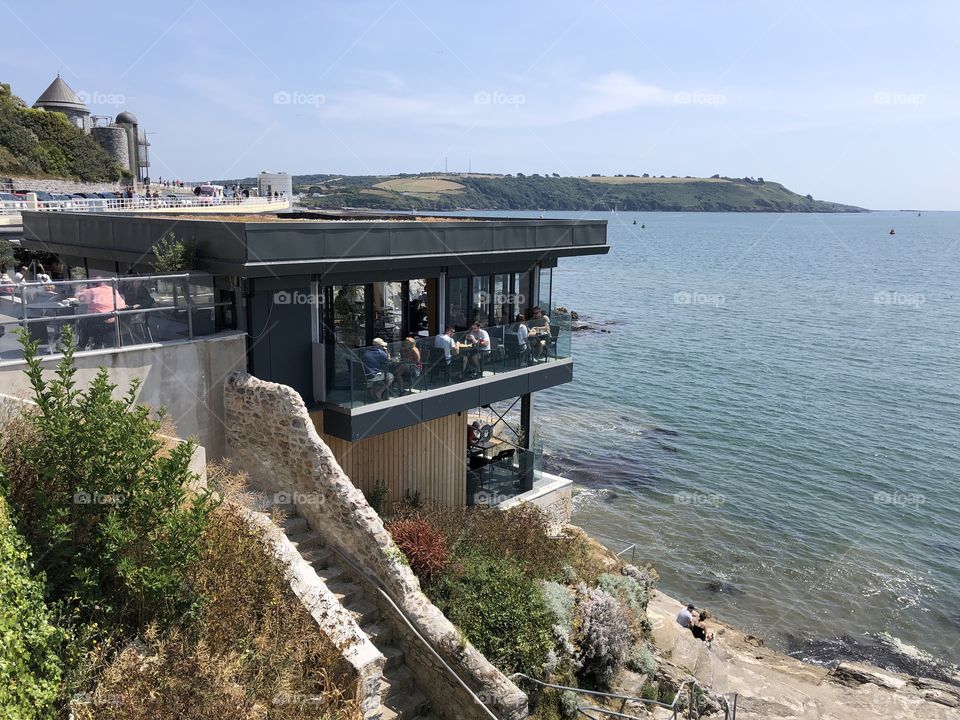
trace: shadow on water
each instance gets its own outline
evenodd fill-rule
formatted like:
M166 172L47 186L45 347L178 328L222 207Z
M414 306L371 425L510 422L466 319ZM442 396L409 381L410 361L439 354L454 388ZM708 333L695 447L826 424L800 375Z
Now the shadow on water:
M840 662L863 662L894 672L938 680L960 687L960 678L957 666L938 662L927 654L901 646L891 637L884 635L871 635L859 636L843 635L828 639L803 638L787 633L785 640L788 654L803 661L825 666L833 666Z

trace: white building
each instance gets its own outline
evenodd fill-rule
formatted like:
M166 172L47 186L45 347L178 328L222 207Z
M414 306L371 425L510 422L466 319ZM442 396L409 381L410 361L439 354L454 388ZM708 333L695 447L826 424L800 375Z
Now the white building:
M289 199L293 197L292 176L284 172L273 172L263 171L258 175L257 182L259 195L264 197L276 193L284 195Z

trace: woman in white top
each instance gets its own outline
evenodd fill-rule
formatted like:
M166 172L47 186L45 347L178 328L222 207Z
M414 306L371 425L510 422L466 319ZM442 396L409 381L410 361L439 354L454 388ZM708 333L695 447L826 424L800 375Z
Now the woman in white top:
M36 267L36 282L47 284L51 283L51 278L46 272L44 268L40 263Z

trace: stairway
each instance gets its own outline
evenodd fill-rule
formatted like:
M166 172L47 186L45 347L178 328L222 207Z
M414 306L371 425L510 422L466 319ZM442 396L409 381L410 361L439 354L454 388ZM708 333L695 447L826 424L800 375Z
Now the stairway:
M362 582L357 579L352 569L339 559L335 551L323 545L317 534L308 527L304 518L292 515L280 523L288 538L304 559L312 565L317 574L339 601L354 617L357 623L386 660L381 681L381 720L436 720L429 712L429 704L425 695L418 689L401 648L394 642L388 620L382 615L378 604Z

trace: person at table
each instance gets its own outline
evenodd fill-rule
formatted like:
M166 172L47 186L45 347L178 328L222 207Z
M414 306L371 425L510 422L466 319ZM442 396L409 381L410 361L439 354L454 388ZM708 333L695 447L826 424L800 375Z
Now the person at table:
M127 283L121 284L120 293L129 307L135 309L151 308L157 303L142 279L137 279Z
M454 328L448 325L442 334L438 335L435 340L435 347L442 350L444 355L444 359L447 365L451 364L453 356L458 356L460 351L460 344L453 338Z
M551 336L549 318L543 313L541 308L538 306L533 308L532 313L533 316L529 322L529 333L528 340L532 355L536 359L540 359L545 356L548 340Z
M408 336L402 343L400 351L400 357L401 361L396 370L396 375L402 391L406 382L406 388L411 388L416 381L420 377L422 370L422 365L420 352L416 345L416 341L412 336Z
M37 264L36 269L36 282L43 283L41 284L47 285L51 283L51 278L49 274L47 274L42 264Z
M465 368L469 364L477 376L481 376L482 360L486 360L489 356L491 349L490 337L487 331L481 328L479 322L473 322L470 332L466 338L466 344L475 351L464 357Z
M77 293L77 300L86 306L84 313L106 313L127 308L127 304L122 296L110 285L106 283L102 277L97 277L92 281L91 285ZM95 346L101 347L107 342L107 338L114 332L116 321L115 316L110 315L105 317L97 317L85 318L81 320L81 346L86 344L86 341L92 341Z
M361 350L361 361L371 395L377 400L382 400L394 381L394 375L388 371L390 359L387 350L387 343L381 338L375 338L372 346Z
M14 282L6 272L3 272L0 276L0 294L12 296L15 291Z

